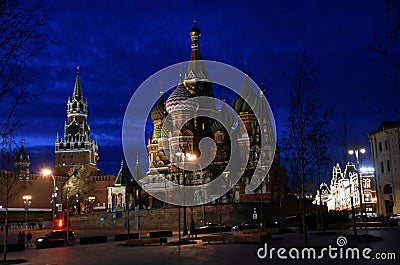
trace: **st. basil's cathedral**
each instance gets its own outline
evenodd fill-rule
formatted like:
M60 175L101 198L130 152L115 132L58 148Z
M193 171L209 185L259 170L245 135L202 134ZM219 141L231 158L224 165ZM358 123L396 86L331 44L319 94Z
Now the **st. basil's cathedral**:
M250 149L247 166L242 176L232 190L218 200L223 203L259 201L262 193L264 201L272 201L276 199L283 199L286 193L287 182L285 170L280 165L279 148L276 148L274 159L266 179L257 190L252 191L247 188L260 158L261 138L260 127L251 106L258 106L264 102L264 85L260 86L257 94L250 88L248 75L244 75L241 93L245 98L250 99L249 104L238 94L231 103L231 107L237 113L244 125L247 132L240 131L235 116L222 106L215 105L210 111L214 111L220 115L224 115L223 120L228 121L233 133L240 136L232 143L225 127L215 119L201 116L193 118L186 122L191 113L196 112L199 107L194 100L187 100L200 96L214 98L213 84L210 80L200 52L200 41L201 32L195 21L190 33L191 43L191 55L187 70L179 75L179 84L166 99L161 91L160 97L153 107L150 114L154 129L152 134L147 143L149 162L149 168L147 173L141 181L152 194L157 194L156 198L149 196L149 206L154 207L163 205L164 198L171 196L168 192L162 179L165 178L175 183L187 185L199 185L207 183L224 173L226 167L230 158L231 150L231 144L246 144L250 143ZM211 164L202 170L186 171L182 180L182 170L174 165L180 158L168 157L168 153L174 154L181 153L188 158L184 163L196 163L196 158L200 157L199 142L203 137L210 137L216 143L216 154ZM215 201L220 196L215 194ZM268 120L268 116L263 120Z

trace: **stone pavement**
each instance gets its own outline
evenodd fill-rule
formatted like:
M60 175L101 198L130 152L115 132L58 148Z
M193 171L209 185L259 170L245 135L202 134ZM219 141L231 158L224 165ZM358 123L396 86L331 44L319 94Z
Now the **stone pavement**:
M187 265L206 264L236 264L334 264L397 264L400 257L400 228L385 228L381 229L358 230L360 234L365 234L382 237L383 241L352 240L348 235L348 241L349 245L367 246L377 251L392 251L396 253L397 260L367 260L345 260L341 259L307 260L281 260L275 257L272 261L268 259L258 259L257 252L264 244L224 244L220 243L210 244L205 244L196 239L196 244L177 246L166 245L160 246L147 246L127 247L118 242L113 242L91 245L81 245L77 244L73 246L47 249L28 249L24 251L9 253L9 259L27 259L27 264L42 264L85 265L94 264L98 265L105 264L183 264ZM310 232L309 237L310 246L326 247L330 244L336 247L336 240L338 236L344 234L351 235L351 230L323 232ZM291 247L301 247L303 243L303 236L295 233L272 235L273 240L268 243L268 248ZM97 231L76 231L80 234L89 235ZM172 238L168 238L169 242L178 240L176 235ZM143 230L143 234L148 232Z

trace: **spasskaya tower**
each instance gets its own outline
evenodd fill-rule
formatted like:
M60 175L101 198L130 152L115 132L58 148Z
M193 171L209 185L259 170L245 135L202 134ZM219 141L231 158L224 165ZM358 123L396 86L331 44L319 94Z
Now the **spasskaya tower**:
M98 166L97 162L99 158L98 155L98 146L96 140L90 138L90 127L87 121L88 115L88 106L87 99L83 98L82 89L80 81L80 66L77 66L77 74L74 88L72 96L68 98L67 107L67 120L64 124L64 135L62 139L57 132L57 136L55 146L55 175L60 176L67 176L71 168L75 166L84 166L88 174L93 176L97 175Z

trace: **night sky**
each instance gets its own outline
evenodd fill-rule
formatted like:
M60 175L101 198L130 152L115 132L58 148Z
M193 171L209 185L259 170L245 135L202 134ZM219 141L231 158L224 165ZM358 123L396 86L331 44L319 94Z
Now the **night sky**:
M394 105L399 99L390 76L394 73L389 63L368 48L376 34L382 32L383 27L375 21L385 13L385 1L243 1L239 4L231 1L141 1L36 1L50 17L49 23L41 29L51 41L31 63L38 73L30 85L31 92L40 96L18 110L18 115L24 124L18 134L18 139L23 139L31 158L32 169L37 172L44 166L54 167L54 144L57 132L63 135L63 126L66 119L67 99L72 93L76 75L76 65L80 65L81 81L84 97L88 97L91 134L98 141L100 158L99 165L101 170L109 174L117 174L123 154L121 140L121 129L125 109L135 89L152 74L169 65L188 60L190 56L190 40L189 33L195 17L201 31L200 46L203 59L221 61L247 72L256 83L264 83L266 87L266 96L272 108L277 126L278 145L285 130L289 103L290 78L295 68L295 52L302 50L306 52L313 63L320 67L318 78L321 100L324 105L336 105L335 113L330 122L330 127L335 130L332 146L339 146L344 120L349 124L349 144L369 147L367 133L378 128L380 121L398 119L395 113L388 111L376 114L380 107ZM365 165L372 165L368 154L361 162ZM160 88L155 86L152 94Z

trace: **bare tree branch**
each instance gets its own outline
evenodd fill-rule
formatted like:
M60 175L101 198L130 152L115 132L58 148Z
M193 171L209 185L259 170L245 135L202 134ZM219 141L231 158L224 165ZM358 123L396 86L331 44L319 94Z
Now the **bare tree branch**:
M322 111L317 93L317 75L319 68L310 62L307 56L304 52L295 53L296 63L295 73L291 80L292 91L290 101L290 108L288 120L288 133L283 139L285 156L289 164L289 172L292 178L294 190L299 193L301 200L301 207L305 245L309 244L308 243L305 221L305 183L310 182L314 182L316 178L320 179L321 170L321 166L329 160L327 153L328 147L328 143L331 133L327 128L329 119L333 112L333 107Z

